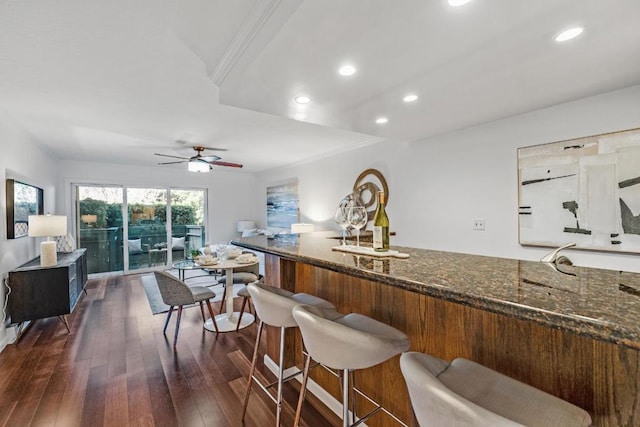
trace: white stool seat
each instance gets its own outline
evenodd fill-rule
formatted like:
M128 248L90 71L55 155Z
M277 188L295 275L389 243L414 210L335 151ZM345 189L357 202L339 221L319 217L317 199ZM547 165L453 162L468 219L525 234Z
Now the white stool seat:
M343 410L343 427L358 425L380 410L397 420L397 418L378 403L372 411L358 419L355 402L350 396L354 392L365 395L355 387L352 375L354 370L372 367L409 349L409 341L407 335L397 329L371 318L357 313L341 314L334 309L320 306L298 305L293 308L292 314L300 329L308 355L305 361L303 381L301 387L294 426L299 425L311 358L327 367L341 371ZM349 402L355 406L349 411ZM376 403L372 399L366 397L372 403Z
M458 358L449 363L441 359L423 353L409 352L401 356L400 365L407 384L414 412L421 426L478 426L482 425L501 426L589 426L592 420L586 411L570 403L469 360Z
M318 362L335 369L364 369L381 363L409 348L409 341L406 334L390 326L361 314L353 313L345 315L332 309L316 306L300 305L293 308L293 315L300 328L305 345L312 358Z
M268 325L278 327L294 327L298 326L292 314L292 310L296 305L305 304L315 305L327 308L335 308L332 304L318 297L303 293L295 293L258 282L247 285L247 289L253 301L255 309L261 321Z

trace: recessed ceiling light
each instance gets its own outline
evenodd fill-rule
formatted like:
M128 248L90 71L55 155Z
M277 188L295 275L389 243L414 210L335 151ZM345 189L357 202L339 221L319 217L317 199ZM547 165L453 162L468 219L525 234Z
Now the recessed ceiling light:
M578 36L582 33L584 29L581 27L573 27L562 32L556 36L555 40L558 42L562 42L567 41L574 38Z
M350 65L344 65L338 70L339 74L343 75L344 76L350 76L354 74L355 74L356 70L354 66Z
M417 100L418 98L418 96L414 94L407 94L403 99L404 102L412 102Z
M388 122L388 118L386 117L380 117L376 119L376 123L379 124L384 124Z
M311 102L311 98L305 95L300 95L295 98L295 102L301 104L306 104L310 102Z
M461 6L466 4L470 2L472 0L448 0L449 5L455 7Z

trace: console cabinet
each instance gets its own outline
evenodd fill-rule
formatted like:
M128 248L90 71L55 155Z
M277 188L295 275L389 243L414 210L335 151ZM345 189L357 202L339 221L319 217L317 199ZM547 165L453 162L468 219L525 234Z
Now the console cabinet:
M57 253L58 261L57 265L50 267L41 267L39 257L32 260L9 272L9 285L11 289L8 302L8 309L12 324L38 319L56 316L63 316L72 312L87 282L87 262L86 249L82 248L69 253Z

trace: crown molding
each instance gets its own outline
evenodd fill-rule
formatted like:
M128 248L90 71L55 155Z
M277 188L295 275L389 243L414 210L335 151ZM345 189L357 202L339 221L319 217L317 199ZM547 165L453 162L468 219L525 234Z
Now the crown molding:
M225 52L219 64L209 77L217 86L221 86L231 71L265 25L272 17L281 5L282 0L258 0L251 11Z

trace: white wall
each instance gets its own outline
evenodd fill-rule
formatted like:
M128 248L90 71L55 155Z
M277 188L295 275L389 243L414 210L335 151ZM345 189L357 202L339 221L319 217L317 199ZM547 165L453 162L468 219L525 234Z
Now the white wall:
M70 192L71 184L111 184L154 188L161 187L206 189L208 196L208 211L206 227L208 240L212 243L230 240L239 236L236 230L236 221L242 219L256 219L256 207L253 197L255 193L255 178L253 174L235 171L228 172L223 170L213 171L208 174L198 174L187 172L185 164L180 167L164 166L142 167L138 166L64 161L61 168L63 171L60 184L65 193L62 202L67 212L73 212L72 200Z
M257 198L263 225L266 187L285 179L298 178L302 219L333 228L332 215L339 200L349 192L360 172L368 168L377 168L388 180L390 196L388 210L392 231L398 232L390 244L519 259L536 260L548 252L548 248L523 247L518 244L517 207L517 148L596 134L640 127L640 86L628 88L528 113L411 143L388 141L357 149L344 154L257 175L261 184ZM565 253L578 265L640 272L640 256L575 250ZM472 221L476 218L485 219L486 231L472 231Z
M33 238L25 237L17 239L7 239L6 211L6 178L12 178L42 188L44 193L45 212L57 213L56 208L57 191L55 185L58 175L58 169L55 158L50 155L33 142L28 134L13 122L4 112L0 111L0 165L0 169L4 174L0 191L0 214L2 231L2 237L0 241L0 273L2 278L6 278L8 272L37 256L39 252L38 241ZM5 322L0 322L0 352L7 343L15 339L15 328L6 328ZM5 286L0 286L0 307L4 308L6 293ZM0 320L5 316L0 313Z

